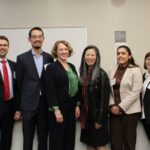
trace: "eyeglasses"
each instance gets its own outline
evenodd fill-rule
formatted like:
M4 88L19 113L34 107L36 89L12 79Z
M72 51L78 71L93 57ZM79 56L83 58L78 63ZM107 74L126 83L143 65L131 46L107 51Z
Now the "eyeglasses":
M31 38L34 39L38 39L36 38L41 39L45 37L43 35L35 36L37 35L32 35Z

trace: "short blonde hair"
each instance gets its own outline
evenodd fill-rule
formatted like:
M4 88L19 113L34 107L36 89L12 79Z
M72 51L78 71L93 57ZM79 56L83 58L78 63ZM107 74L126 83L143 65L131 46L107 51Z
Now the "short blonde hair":
M69 42L68 42L64 40L59 40L61 41L56 41L53 47L52 52L53 57L55 58L59 57L57 55L57 51L58 45L62 43L63 44L68 48L69 54L69 58L73 52L73 50Z

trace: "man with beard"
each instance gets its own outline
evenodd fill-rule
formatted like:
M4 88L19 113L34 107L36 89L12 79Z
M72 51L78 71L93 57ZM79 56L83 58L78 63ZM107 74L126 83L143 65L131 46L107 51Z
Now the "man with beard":
M7 59L7 55L9 48L9 41L7 37L5 36L0 36L0 150L9 150L11 149L12 137L12 132L13 128L14 120L18 120L20 117L20 113L17 101L17 90L15 72L16 66L15 62L11 61L12 60Z
M23 134L23 150L32 150L35 127L37 129L38 141L38 150L47 150L47 144L48 122L48 107L44 94L44 86L45 66L48 64L53 62L53 59L51 55L47 53L42 50L42 46L44 41L44 34L43 30L39 27L34 27L29 31L29 35L28 39L31 44L32 48L28 51L22 54L17 57L17 70L16 68L17 83L19 88L21 101L20 103L20 107L22 112Z

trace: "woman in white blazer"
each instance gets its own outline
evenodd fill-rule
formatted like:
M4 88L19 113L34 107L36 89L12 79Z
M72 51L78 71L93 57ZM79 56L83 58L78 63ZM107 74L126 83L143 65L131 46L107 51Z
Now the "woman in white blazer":
M140 118L141 113L140 94L141 89L142 85L142 74L141 70L139 66L135 64L130 48L124 45L118 47L116 54L117 54L117 65L110 69L108 73L109 79L110 79L111 89L111 93L109 105L110 111L110 134L111 150L135 150L136 138L136 129L138 121Z

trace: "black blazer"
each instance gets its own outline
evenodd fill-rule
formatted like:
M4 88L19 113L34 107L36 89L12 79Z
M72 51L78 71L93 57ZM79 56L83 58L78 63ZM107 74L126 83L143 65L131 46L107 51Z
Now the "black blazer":
M87 97L88 113L88 119L92 120L101 124L103 124L103 120L104 121L104 123L108 116L108 107L110 95L110 86L109 79L105 71L101 68L99 68L98 74L95 80L93 81L89 81L87 93ZM84 108L84 99L85 99L82 93L83 86L84 85L80 83L79 86L79 94L81 105L81 114L82 116L82 111L84 111L83 106Z
M148 85L149 86L147 86L143 100L144 109L146 122L150 124L150 89L147 87L150 86L150 81ZM143 81L145 81L145 74L143 74Z
M3 112L7 112L19 110L19 103L17 93L16 77L16 63L10 60L8 60L8 63L11 70L12 76L12 82L14 95L13 99L7 102L5 102L3 98L4 98L4 85L2 75L0 71L0 111Z
M44 87L43 83L45 74L45 66L48 64L53 62L53 59L51 55L45 52L42 53L43 57L43 69L42 74L40 79L37 71L33 56L32 52L30 49L29 51L22 54L17 57L17 66L16 70L17 84L20 92L21 102L21 109L23 110L30 111L34 111L38 107L40 96L40 90L43 96L44 94Z
M46 98L48 102L49 106L49 108L52 108L54 106L60 106L60 103L62 103L69 100L70 99L69 92L69 82L67 73L61 63L58 60L48 66L46 70L45 80ZM68 63L72 70L77 74L76 70L73 64L69 63ZM77 95L72 99L76 102L78 100Z

